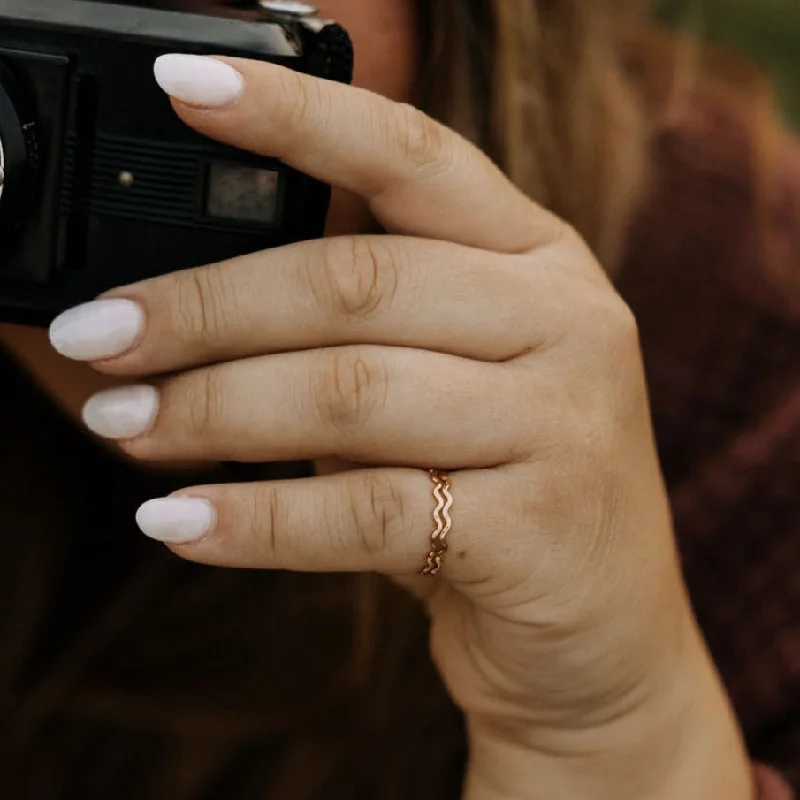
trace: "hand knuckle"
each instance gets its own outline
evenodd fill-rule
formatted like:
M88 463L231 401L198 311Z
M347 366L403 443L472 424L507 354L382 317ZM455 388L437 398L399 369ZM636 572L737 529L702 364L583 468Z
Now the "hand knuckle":
M398 148L403 159L424 172L437 174L446 171L452 166L455 155L455 149L452 145L450 133L441 125L421 111L409 105L399 105L398 110L399 117L395 125Z
M287 71L284 84L285 90L284 103L282 104L286 111L289 124L283 127L287 135L294 136L299 132L307 128L312 117L319 113L321 104L326 100L326 93L317 91L315 83L299 73Z
M618 295L612 294L609 301L604 306L601 324L604 334L604 345L607 351L607 359L614 376L619 380L637 378L641 370L639 329L636 318L629 306Z
M368 348L344 348L333 352L327 369L323 372L320 403L323 416L323 423L331 426L343 436L351 436L361 431L373 416L377 407L385 402L388 379L387 370L381 358Z
M618 301L615 305L614 316L616 334L621 343L634 348L638 353L640 345L640 333L637 318L631 307L619 297Z
M575 264L595 263L595 257L585 239L571 223L548 211L544 227L546 231L546 242L551 254L562 250L569 261Z
M261 554L266 563L273 565L278 563L281 557L281 551L278 543L283 540L282 531L286 530L286 520L287 512L281 499L281 494L276 488L266 485L253 492L250 499L249 524L245 526L245 534L249 538L248 547L251 552Z
M622 297L609 287L599 287L580 281L579 292L576 296L576 312L581 326L575 329L588 332L581 339L588 355L589 353L602 364L611 364L615 369L630 364L630 357L639 353L639 332L637 320L633 312Z
M199 269L188 270L175 276L176 288L174 294L174 301L170 305L173 317L172 329L179 342L196 346L211 345L219 339L225 324L225 309L233 294L221 265L212 265Z
M332 241L324 248L319 303L339 320L354 322L368 320L392 305L397 292L399 276L396 249L381 241L379 237L355 237Z
M393 541L405 531L406 515L402 495L387 477L375 475L366 475L363 481L356 484L349 496L350 514L359 545L367 555L374 556L386 552L391 549Z
M225 385L220 371L217 367L198 371L191 376L190 388L185 402L186 416L186 422L190 435L197 436L203 436L212 431L218 431L225 417Z
M538 255L565 276L579 277L581 283L587 283L596 291L599 281L592 279L587 280L587 266L591 267L588 275L602 274L602 270L597 269L596 259L585 239L572 224L546 209L537 210L539 229L543 232L542 243L538 249ZM601 285L606 286L607 281L604 277Z

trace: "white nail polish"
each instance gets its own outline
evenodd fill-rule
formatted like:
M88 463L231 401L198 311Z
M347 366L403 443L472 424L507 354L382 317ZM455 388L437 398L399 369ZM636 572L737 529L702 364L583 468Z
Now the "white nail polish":
M215 525L216 515L214 507L207 501L200 498L173 497L148 501L141 506L136 515L136 522L144 534L153 539L164 542L176 544L183 544L195 542L209 534Z
M90 398L83 409L83 419L88 428L101 437L116 440L135 438L147 432L154 424L159 409L159 395L154 387L145 384L111 389L96 394Z
M142 334L144 327L144 312L137 303L124 299L104 299L83 304L62 313L51 324L49 334L51 344L58 353L76 361L92 361L116 357L131 348Z
M244 79L239 72L227 64L214 58L182 54L170 54L157 58L154 67L154 75L159 86L169 95L185 103L205 107L218 107L227 105L235 101L244 91Z

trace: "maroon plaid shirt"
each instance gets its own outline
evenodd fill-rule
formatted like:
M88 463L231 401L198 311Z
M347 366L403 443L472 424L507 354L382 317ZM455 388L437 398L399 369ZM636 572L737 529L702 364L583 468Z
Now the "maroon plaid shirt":
M800 790L800 407L800 147L788 142L780 147L777 182L755 178L755 140L740 112L716 98L698 96L664 127L656 142L657 158L652 192L636 225L620 288L639 320L661 460L670 491L685 572L698 617L741 720L753 757L778 768L796 791ZM772 770L758 774L763 797L779 800L792 794Z

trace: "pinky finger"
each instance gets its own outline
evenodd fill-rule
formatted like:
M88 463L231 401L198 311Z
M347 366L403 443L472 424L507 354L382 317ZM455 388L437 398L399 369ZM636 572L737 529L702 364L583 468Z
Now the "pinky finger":
M272 482L198 487L143 504L137 514L137 522L146 535L166 543L177 555L192 561L220 566L316 572L376 572L399 577L420 572L429 548L435 504L430 478L425 471L409 469L363 469L330 476ZM452 514L453 527L443 575L456 580L477 580L478 572L486 568L480 533L497 520L480 522L479 493L486 484L488 471L458 472L451 477L456 502Z

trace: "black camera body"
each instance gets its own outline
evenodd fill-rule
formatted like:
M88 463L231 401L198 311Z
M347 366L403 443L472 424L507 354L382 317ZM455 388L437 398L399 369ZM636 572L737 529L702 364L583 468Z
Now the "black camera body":
M331 188L272 159L259 158L204 138L181 123L151 75L155 58L168 52L227 55L269 61L307 74L347 83L352 79L353 49L346 32L338 25L322 20L298 3L218 2L201 14L82 0L1 0L0 13L0 320L45 325L57 314L112 287L322 235Z

